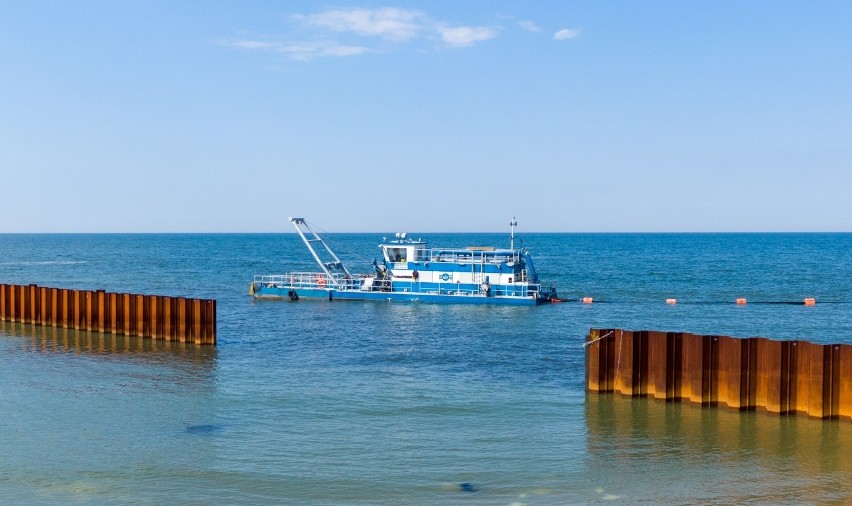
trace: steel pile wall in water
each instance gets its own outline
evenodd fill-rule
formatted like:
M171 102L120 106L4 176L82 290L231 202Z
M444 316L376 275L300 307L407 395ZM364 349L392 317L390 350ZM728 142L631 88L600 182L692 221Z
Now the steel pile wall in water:
M776 341L761 337L743 338L675 332L633 331L618 329L591 329L586 344L586 383L588 392L615 392L632 396L647 396L668 401L688 401L706 406L721 405L740 410L758 409L777 414L805 414L818 418L842 418L852 420L852 344L816 344L805 341Z
M34 285L20 285L0 284L0 320L36 325L59 327L97 332L206 345L216 345L216 300L204 299L122 293L109 293L102 290L77 290L41 287Z

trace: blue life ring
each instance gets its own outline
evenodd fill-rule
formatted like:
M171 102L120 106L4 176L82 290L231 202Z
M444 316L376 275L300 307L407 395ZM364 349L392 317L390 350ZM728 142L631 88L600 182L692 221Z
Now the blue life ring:
M441 275L441 279L444 281L448 281L450 279L450 275L448 273L444 273Z

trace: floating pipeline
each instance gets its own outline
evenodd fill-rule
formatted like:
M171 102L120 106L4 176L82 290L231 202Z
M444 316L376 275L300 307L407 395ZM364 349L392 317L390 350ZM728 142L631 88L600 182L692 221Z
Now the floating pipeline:
M838 418L852 420L852 344L816 344L801 340L781 341L759 337L743 338L675 332L639 331L592 328L585 344L586 388L588 392L606 393L613 392L636 397L648 397L668 401L686 401L704 406L724 406L738 410L759 410L781 415L801 414L822 419Z
M211 299L195 299L191 298L96 291L40 287L34 284L22 285L0 284L0 320L35 325L48 326L102 333L139 337L203 345L216 345L216 301Z
M674 298L669 298L662 300L601 300L590 297L583 297L581 298L554 298L549 301L554 303L575 302L580 302L584 304L647 304L664 303L670 305L737 305L741 306L748 305L785 305L814 306L818 303L815 298L806 298L802 300L760 300L752 301L742 297L731 300L685 300ZM852 304L852 301L844 300L821 300L819 304L843 305L848 304Z

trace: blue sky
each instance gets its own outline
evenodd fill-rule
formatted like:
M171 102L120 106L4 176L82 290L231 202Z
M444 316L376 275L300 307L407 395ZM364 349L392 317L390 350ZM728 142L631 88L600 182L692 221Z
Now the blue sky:
M55 2L6 0L0 12L0 232L291 232L287 216L302 216L330 231L504 231L511 216L517 216L520 231L586 232L773 231L852 231L852 2L565 2L253 2L233 1Z

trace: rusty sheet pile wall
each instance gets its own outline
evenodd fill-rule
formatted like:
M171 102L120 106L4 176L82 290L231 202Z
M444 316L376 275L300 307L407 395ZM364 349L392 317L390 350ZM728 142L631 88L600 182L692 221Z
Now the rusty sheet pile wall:
M20 285L0 284L0 320L97 332L206 345L216 345L216 300L122 293L109 293L102 290L93 291L40 287L36 285Z
M586 383L588 392L615 392L632 396L646 396L668 401L689 401L703 406L718 405L740 410L759 410L779 414L805 414L818 418L840 418L852 420L852 344L816 344L805 341L776 341L761 337L743 338L673 332L633 331L617 329L591 329L586 345Z

